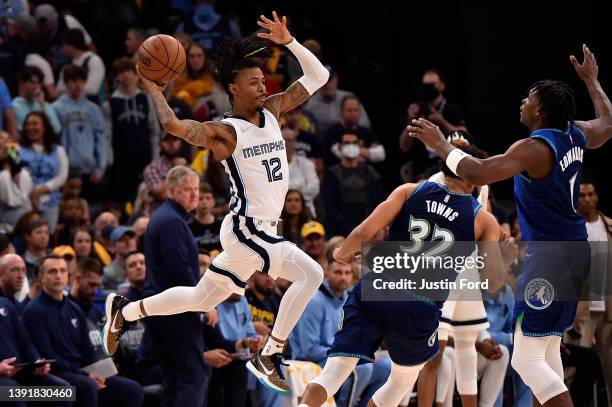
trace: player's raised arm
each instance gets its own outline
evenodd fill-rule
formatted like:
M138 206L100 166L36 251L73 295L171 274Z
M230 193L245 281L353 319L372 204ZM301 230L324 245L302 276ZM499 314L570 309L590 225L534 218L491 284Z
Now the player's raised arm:
M291 110L303 103L322 86L326 84L329 77L329 72L313 54L296 40L291 35L286 26L286 17L279 18L274 10L273 13L273 21L262 15L258 25L270 32L266 33L257 33L258 37L267 39L279 44L284 45L291 51L298 61L303 71L304 75L289 86L285 92L273 95L266 99L266 108L273 112L277 118L286 112Z
M371 240L376 233L390 224L401 210L404 203L416 188L417 184L404 184L393 191L385 201L378 205L372 213L359 225L352 231L340 247L334 251L334 258L340 262L349 263L353 255L361 250L362 242Z
M596 119L588 121L575 121L576 125L582 129L586 136L587 140L587 148L597 148L601 146L612 137L612 105L609 99L603 90L598 80L598 66L594 55L584 43L583 50L584 58L581 65L573 54L569 57L578 75L583 81L587 88L595 109Z
M193 145L206 147L212 150L216 158L220 160L225 158L231 154L236 143L236 134L233 127L224 123L211 121L203 123L192 120L179 120L176 116L174 112L169 106L165 97L162 92L164 88L147 79L139 73L145 87L153 100L159 121L167 132L188 142Z
M497 291L506 283L507 271L516 258L517 254L517 246L512 237L506 236L502 236L499 224L493 215L484 209L480 209L476 217L476 237L478 241L478 256L484 257L484 266L480 271L480 280L488 280L488 287L487 291L493 293Z

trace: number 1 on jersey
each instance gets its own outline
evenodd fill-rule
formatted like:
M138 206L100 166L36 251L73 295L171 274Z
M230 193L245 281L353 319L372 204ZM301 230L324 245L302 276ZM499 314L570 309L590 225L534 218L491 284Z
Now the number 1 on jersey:
M281 168L281 161L278 157L274 157L269 160L262 160L261 163L266 169L268 180L268 182L278 181L283 179L282 173L280 172Z

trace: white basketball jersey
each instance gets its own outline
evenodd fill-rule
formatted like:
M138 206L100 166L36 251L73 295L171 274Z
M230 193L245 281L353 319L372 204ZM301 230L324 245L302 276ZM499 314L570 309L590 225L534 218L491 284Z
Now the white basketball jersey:
M232 155L222 162L231 182L231 193L230 210L236 214L265 220L274 221L279 220L284 204L289 182L289 169L284 142L278 122L272 113L263 108L260 118L260 122L263 126L259 127L243 119L237 118L225 118L222 122L232 125L236 131L237 139L236 147Z

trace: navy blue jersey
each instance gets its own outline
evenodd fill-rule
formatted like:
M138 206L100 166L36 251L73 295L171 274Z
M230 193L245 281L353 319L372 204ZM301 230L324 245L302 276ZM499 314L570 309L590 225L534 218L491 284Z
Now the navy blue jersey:
M586 139L584 133L574 125L570 125L565 132L555 129L540 129L533 132L530 137L542 141L552 150L554 157L554 167L552 171L547 177L537 180L531 179L525 173L514 176L514 190L519 220L523 241L566 241L587 240L587 235L584 218L577 213L580 183Z

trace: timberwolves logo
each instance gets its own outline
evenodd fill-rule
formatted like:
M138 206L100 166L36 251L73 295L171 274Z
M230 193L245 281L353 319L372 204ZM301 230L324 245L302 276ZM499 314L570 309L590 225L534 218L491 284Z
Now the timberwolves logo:
M524 297L525 301L530 308L537 310L543 310L550 306L554 298L554 288L546 279L540 278L535 278L528 283L524 292Z
M428 340L428 345L429 347L433 347L435 343L435 341L437 337L438 330L436 329L432 334Z

